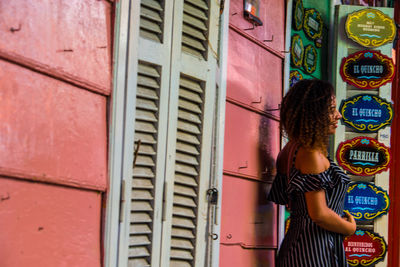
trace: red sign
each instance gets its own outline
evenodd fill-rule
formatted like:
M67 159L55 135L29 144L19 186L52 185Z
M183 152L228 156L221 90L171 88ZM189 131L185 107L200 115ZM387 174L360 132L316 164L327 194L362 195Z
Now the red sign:
M369 266L374 265L378 262L384 260L386 253L387 249L387 245L384 239L376 233L365 230L357 230L353 235L345 238L344 243L345 252L348 264L351 266Z
M341 77L346 82L358 88L365 89L374 89L382 86L387 83L392 81L394 76L394 65L392 59L384 55L377 51L369 50L363 50L352 54L342 59L340 70Z
M376 174L386 170L389 168L390 158L391 160L389 149L383 144L372 138L368 137L360 136L344 142L340 143L336 155L337 160L340 165L345 169L356 175L363 176L368 176Z

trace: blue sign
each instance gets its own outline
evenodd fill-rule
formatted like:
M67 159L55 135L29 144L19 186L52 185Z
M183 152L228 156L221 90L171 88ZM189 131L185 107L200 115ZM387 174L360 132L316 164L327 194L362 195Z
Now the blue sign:
M390 202L389 197L386 191L379 187L371 183L361 182L355 182L349 185L345 199L344 211L345 209L352 214L356 220L363 221L368 220L372 220L385 214L387 214L389 208Z
M380 129L388 125L390 125L393 118L393 109L391 104L378 96L374 95L364 94L360 94L342 101L341 105L339 110L342 116L342 121L348 126L353 128L359 132L375 132Z

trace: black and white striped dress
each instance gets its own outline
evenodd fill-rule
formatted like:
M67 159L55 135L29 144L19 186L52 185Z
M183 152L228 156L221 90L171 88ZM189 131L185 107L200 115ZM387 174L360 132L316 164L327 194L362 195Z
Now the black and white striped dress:
M294 167L295 155L290 172L289 180L285 174L278 173L275 178L268 199L278 204L284 205L288 205L291 211L289 228L280 247L276 260L276 267L339 267L348 266L345 256L343 245L343 235L326 230L315 224L308 215L304 193L310 191L314 191L322 189L326 190L326 199L328 207L343 217L344 199L350 180L342 170L330 159L330 167L324 172L317 174L303 174Z

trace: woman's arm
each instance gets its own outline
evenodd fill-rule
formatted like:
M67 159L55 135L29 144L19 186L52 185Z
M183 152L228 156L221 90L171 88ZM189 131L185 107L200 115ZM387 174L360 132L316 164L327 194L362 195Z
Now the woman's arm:
M326 202L325 193L324 189L323 190L315 191L306 192L305 195L308 213L311 219L320 227L330 231L346 235L350 235L354 233L356 229L356 223L352 215L347 212L346 217L341 217L327 206Z

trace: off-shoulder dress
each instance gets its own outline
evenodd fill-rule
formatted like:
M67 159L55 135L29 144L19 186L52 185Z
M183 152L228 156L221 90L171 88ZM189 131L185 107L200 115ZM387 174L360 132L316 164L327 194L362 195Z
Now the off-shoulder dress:
M294 165L295 160L298 148L295 150L290 168L288 168L289 177L285 174L277 173L270 192L268 196L269 200L282 205L288 205L290 209L290 221L289 228L279 249L276 260L276 267L339 267L348 266L345 256L343 244L343 235L323 229L314 223L308 215L305 197L305 192L314 191L324 189L326 193L326 200L328 207L341 216L343 216L344 199L350 180L337 164L329 158L330 163L330 167L322 173L316 174L302 174Z

